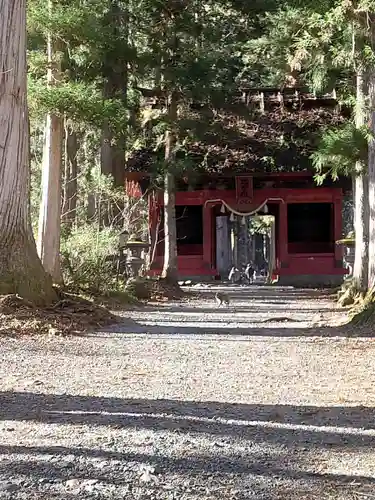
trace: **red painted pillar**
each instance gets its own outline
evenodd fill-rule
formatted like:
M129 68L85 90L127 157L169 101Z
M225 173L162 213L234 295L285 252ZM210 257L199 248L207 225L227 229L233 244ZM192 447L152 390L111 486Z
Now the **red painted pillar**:
M287 212L287 203L282 201L279 205L279 231L278 235L279 243L278 247L279 253L278 258L280 265L280 269L288 267L288 235Z
M207 205L203 207L203 256L204 266L211 270L212 266L212 251L213 237L212 239L213 234L212 230L213 216L213 210L211 206Z
M333 200L333 223L334 225L333 230L334 242L342 238L342 192L341 192L335 196ZM335 243L334 247L335 261L335 268L342 268L343 266L342 260L343 256L343 250L342 246Z

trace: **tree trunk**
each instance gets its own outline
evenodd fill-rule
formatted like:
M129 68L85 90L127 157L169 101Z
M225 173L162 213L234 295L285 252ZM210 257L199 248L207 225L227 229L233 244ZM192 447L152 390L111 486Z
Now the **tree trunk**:
M110 127L107 120L104 122L102 131L101 150L101 172L104 174L112 174L115 187L124 187L125 179L126 131L116 137ZM109 51L106 55L107 59L103 69L103 77L104 81L103 94L103 99L120 99L126 108L127 104L128 96L128 51L124 50L120 55L117 51ZM128 6L119 5L118 0L109 0L107 20L108 24L113 31L113 36L118 37L125 38L127 44L129 26L129 19Z
M91 160L94 155L94 162L99 161L99 158L95 158L95 154L90 151L89 140L89 134L85 133L82 138L80 151L81 155L80 162L84 167L85 175L85 179L88 186L92 186L92 173ZM96 215L96 207L94 190L89 188L83 200L77 200L85 207L86 213L86 218L84 222L90 223L94 222Z
M355 218L354 222L355 232L355 258L353 270L353 279L356 290L363 292L367 289L368 262L369 256L369 207L368 203L369 187L368 179L367 175L363 173L356 174L355 181ZM356 169L361 168L364 166L356 164Z
M45 270L49 273L55 283L61 283L60 252L61 208L61 181L62 159L63 127L62 118L53 114L48 114L46 119L45 132L45 140L43 153L42 170L42 191L39 217L38 238L38 252ZM49 67L47 75L47 80L49 85L55 85L60 80L60 64L56 63L56 56L51 35L48 35L47 43L47 47ZM50 10L52 7L51 0L49 4Z
M74 223L76 218L77 200L77 185L78 165L77 156L79 147L77 134L69 125L65 129L65 165L64 174L63 197L62 220L65 225L70 229Z
M30 176L28 116L26 86L26 0L0 0L0 40L4 41L0 63L0 294L15 293L38 304L48 303L56 298L50 277L46 274L38 256L31 226L29 195Z
M125 153L126 155L125 137L121 138L117 138L116 143L115 142L114 136L109 127L108 123L105 123L102 128L101 147L101 173L107 175L112 175L115 187L124 187L125 181ZM114 96L107 95L107 99Z
M355 215L354 219L355 237L355 259L353 271L353 280L355 288L360 292L365 292L367 288L369 239L369 201L368 178L366 171L366 166L357 161L354 183L354 205ZM356 126L360 127L364 125L366 121L365 98L367 94L367 78L360 67L357 72L357 87L356 122Z
M166 132L165 141L165 164L164 187L164 231L165 235L164 258L164 262L162 274L162 278L171 283L176 284L178 279L177 256L177 243L176 222L175 199L175 182L174 167L175 153L174 149L176 140L174 127L177 119L177 98L175 92L172 92L168 108L169 124L169 128Z
M373 138L369 141L368 162L369 200L369 254L368 277L368 289L371 290L375 284L375 139ZM370 76L369 83L370 119L370 125L373 135L375 132L375 73L372 72Z

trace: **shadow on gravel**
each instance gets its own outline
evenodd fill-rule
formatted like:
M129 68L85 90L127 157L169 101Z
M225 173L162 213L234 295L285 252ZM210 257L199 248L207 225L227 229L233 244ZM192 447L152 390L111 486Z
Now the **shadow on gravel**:
M227 293L231 300L229 307L217 307L214 297L217 288L207 289L203 304L195 301L189 303L156 305L144 307L141 314L136 318L123 318L122 322L105 330L106 333L124 334L124 341L130 334L133 341L138 334L142 340L144 335L158 335L163 337L178 339L179 336L193 340L204 340L205 336L286 337L369 337L368 332L363 330L350 331L344 326L322 326L322 313L334 318L335 313L343 315L343 310L333 306L327 298L328 291L320 290L299 290L267 287L234 287L226 286L220 288ZM316 299L327 299L323 301L313 301Z
M246 327L234 327L229 325L235 321L243 324L242 318L235 319L228 317L228 322L205 318L203 322L190 317L185 323L180 318L173 321L169 319L155 320L153 325L147 325L131 320L125 319L119 324L105 329L106 333L124 334L123 340L130 339L135 340L139 334L139 341L144 341L144 335L153 335L174 340L178 339L196 341L211 341L212 336L223 337L223 341L240 341L243 336L245 341L249 337L299 338L297 337L326 338L338 337L345 338L369 338L375 336L375 331L360 329L353 330L345 325L341 326L332 326L290 327L288 323L295 325L302 321L295 318L289 318L291 314L279 312L281 314L274 314L272 319L260 319ZM100 333L94 333L94 337L100 337ZM227 338L232 335L233 339ZM265 325L260 328L260 324Z
M202 307L193 307L185 304L175 305L166 305L154 307L146 306L142 309L142 312L152 312L165 313L163 312L182 314L180 313L187 314L191 313L195 314L206 313L213 314L218 313L221 315L233 315L233 313L260 313L269 312L270 304L271 304L276 315L280 315L280 312L298 314L317 314L321 312L336 312L340 311L337 307L327 308L323 308L318 306L309 308L293 307L288 310L283 302L277 303L272 303L254 304L250 305L242 303L227 307L222 307L218 308L214 300L212 302L212 306ZM290 302L287 302L288 306L290 307Z
M230 296L237 296L250 295L255 299L269 299L279 301L283 301L291 299L302 300L328 298L336 295L332 289L308 289L278 286L246 285L241 286L226 284L219 284L206 287L186 288L188 290L206 295L214 294L219 290L225 290Z
M26 392L19 393L1 392L0 397L1 419L9 421L34 421L48 424L102 426L110 427L116 434L116 446L99 441L95 449L87 447L1 445L0 478L31 477L40 485L40 481L64 481L72 478L97 481L109 485L124 486L124 482L139 484L139 467L146 465L155 467L156 475L179 495L169 497L159 483L143 485L149 491L158 491L154 499L198 498L184 495L187 477L192 488L203 487L202 499L205 493L218 494L217 487L222 499L258 499L357 498L348 494L365 493L375 490L375 478L362 475L323 473L317 461L319 450L329 450L338 454L372 450L375 445L375 437L369 434L374 427L375 409L360 407L319 407L280 405L253 405L171 400L141 400L65 395L48 395ZM129 436L121 432L130 429L135 432L154 431L153 437L148 436L143 450L140 444L129 445ZM166 432L187 451L182 456L168 447L168 440L164 442ZM233 484L233 478L237 478L239 490L237 495L231 496L230 489ZM206 440L205 453L200 452L199 439L203 434ZM12 431L11 423L3 425L3 435Z
M12 462L12 474L27 475L31 474L39 478L44 478L66 480L71 478L72 470L60 461L66 456L77 458L113 460L135 464L145 464L155 467L157 473L168 474L199 475L202 481L207 474L234 474L240 476L270 477L274 480L284 479L310 482L325 481L334 487L355 486L358 492L358 486L374 486L375 478L365 476L345 474L329 474L305 471L292 468L284 456L261 453L240 457L226 457L223 450L221 458L213 457L211 461L206 455L197 455L181 458L143 453L109 451L100 449L53 446L0 446L0 453L5 455L10 454L42 456L43 455L56 455L60 457L59 461L54 463L50 461L45 462L39 461L19 460ZM94 479L104 483L124 485L124 477L116 475L120 465L117 462L117 468L108 469L104 471L96 470L91 467L89 474L84 463L74 467L74 479ZM0 477L9 470L9 464L0 464Z
M53 424L60 424L108 426L119 428L130 428L202 433L225 437L247 439L257 443L283 443L286 447L352 449L375 448L375 408L339 406L324 407L281 405L256 405L170 400L144 400L66 395L54 395L25 392L1 392L0 397L0 420L35 421Z

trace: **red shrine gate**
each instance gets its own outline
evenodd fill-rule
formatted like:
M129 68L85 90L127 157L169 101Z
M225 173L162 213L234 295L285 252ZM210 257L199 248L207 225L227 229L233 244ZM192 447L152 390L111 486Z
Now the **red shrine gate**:
M217 245L216 218L224 215L223 205L227 216L232 211L245 215L259 211L260 215L266 206L268 215L275 216L275 251L276 255L274 274L278 275L280 284L309 285L324 285L340 283L346 271L342 261L342 248L334 243L342 236L342 203L343 193L341 187L318 187L314 186L297 188L279 187L268 187L254 190L252 176L241 175L235 178L235 189L204 189L192 191L177 191L176 196L176 209L178 248L178 268L180 277L213 278L218 277L216 249ZM152 195L149 199L149 217L151 240L151 247L153 256L150 275L160 275L163 265L164 243L163 218L163 198ZM311 177L308 172L276 174L272 177L299 179Z
M232 239L234 224L227 224L230 212L248 214L258 210L262 213L265 205L275 221L272 230L274 246L274 274L279 275L279 283L299 285L318 285L339 284L346 273L342 260L342 248L334 243L342 237L342 211L343 189L351 189L344 179L334 183L326 178L322 187L314 186L311 153L316 149L317 139L323 127L340 126L350 118L351 109L338 104L335 92L318 96L298 88L242 88L226 97L221 104L194 102L182 112L196 132L196 139L188 147L188 151L182 150L176 153L182 161L189 160L181 173L182 178L177 178L176 209L178 268L181 277L213 278L225 273L220 245L226 239ZM148 179L157 172L159 164L164 161L164 147L155 148L150 145L132 153L127 163L127 178L143 184L143 193ZM158 275L163 267L164 240L163 221L163 197L155 193L149 199L149 210L152 257L151 274ZM160 99L153 96L149 103L151 109L160 107ZM232 232L230 237L224 230L226 225ZM208 125L202 130L202 120Z

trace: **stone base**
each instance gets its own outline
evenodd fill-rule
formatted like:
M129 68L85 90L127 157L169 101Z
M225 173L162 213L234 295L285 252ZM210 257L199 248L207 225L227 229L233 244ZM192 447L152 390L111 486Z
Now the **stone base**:
M280 276L278 281L275 285L286 286L291 286L305 288L315 288L338 287L343 283L344 277L343 275L289 275L285 276Z

